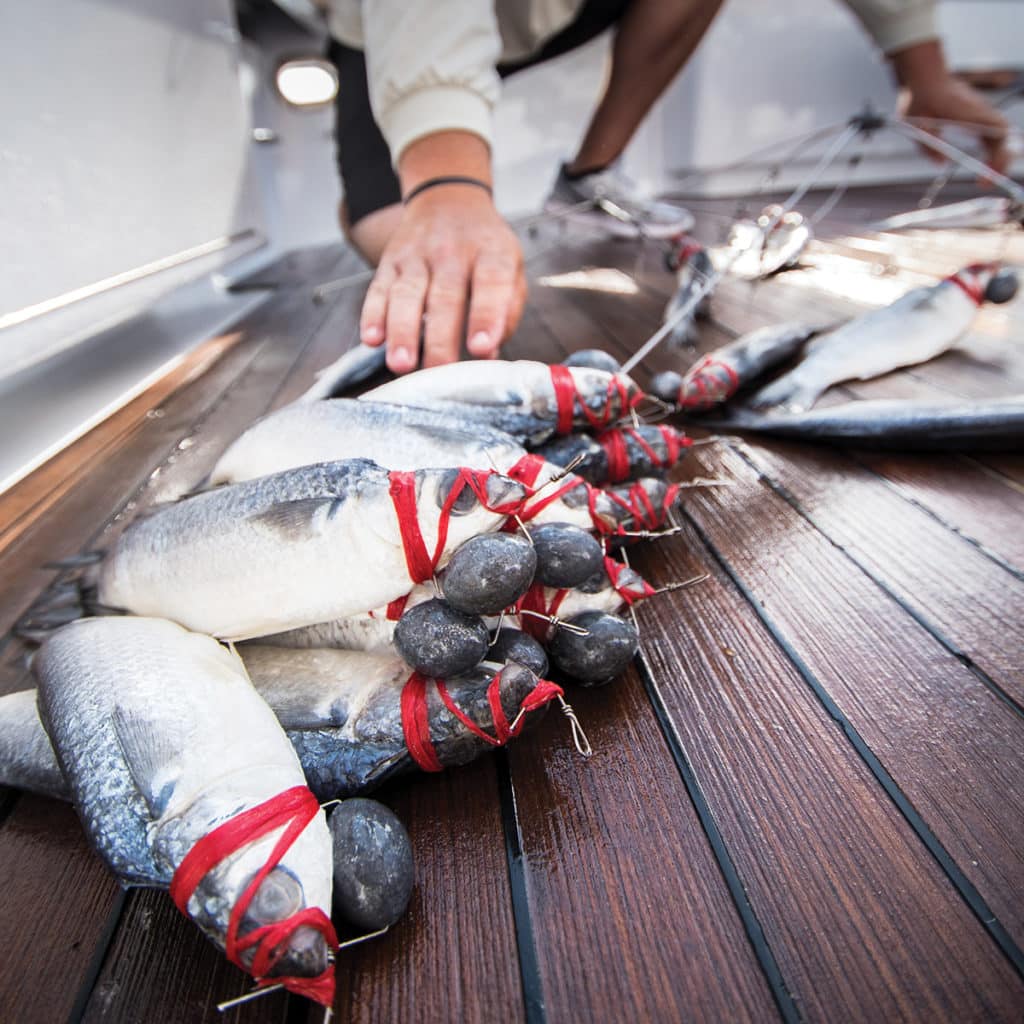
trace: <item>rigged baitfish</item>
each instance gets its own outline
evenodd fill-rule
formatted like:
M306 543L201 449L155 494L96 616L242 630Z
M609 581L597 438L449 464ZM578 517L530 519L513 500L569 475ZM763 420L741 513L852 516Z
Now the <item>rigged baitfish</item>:
M872 231L892 231L908 229L936 229L992 227L1024 220L1024 210L1020 203L1008 197L985 196L942 205L918 209L891 216L868 226Z
M291 989L328 1003L334 989L328 954L336 941L328 916L331 904L331 845L323 813L307 788L296 754L269 707L256 695L239 658L213 640L159 619L111 617L76 621L55 633L35 656L32 668L38 682L40 714L90 841L110 869L126 884L167 888L178 905L232 961L258 978L273 977Z
M676 286L663 313L663 323L673 319L693 300L698 289L706 285L714 274L714 266L706 250L696 240L686 237L670 260L670 266L676 273ZM675 323L668 335L668 342L677 347L694 344L696 337L696 320L710 317L710 292L706 292L690 313Z
M782 215L778 223L765 235L765 230L782 211L782 207L772 204L763 209L756 221L738 220L732 226L726 243L725 258L734 260L729 266L730 273L748 280L765 278L795 266L813 236L810 225L798 211L790 211Z
M704 355L682 376L671 371L657 374L651 381L650 390L655 397L689 411L706 411L729 400L740 389L747 386L768 370L793 357L819 329L800 323L784 323L769 326L747 333L730 343Z
M913 450L1020 450L1024 445L1024 394L996 399L932 401L906 400L872 400L856 401L794 414L772 413L760 414L741 409L735 410L726 420L712 420L716 430L749 430L808 441Z
M226 449L210 474L210 484L237 482L305 465L355 458L367 458L388 469L407 470L462 466L505 472L525 455L525 449L508 435L453 412L444 413L415 407L349 399L329 400L288 405L257 421Z
M371 791L392 776L420 768L428 770L467 763L496 745L493 739L484 739L479 732L493 733L500 744L519 733L523 720L515 722L521 711L535 711L555 697L557 690L520 665L484 662L465 674L439 683L414 677L408 665L395 654L371 654L353 650L297 649L250 643L238 647L243 665L214 641L166 623L185 637L206 641L206 653L232 663L235 673L249 673L250 699L252 686L270 707L295 750L309 787L320 800L333 799ZM60 799L70 799L69 788L36 711L36 690L0 697L0 783ZM81 622L151 623L159 620L105 619ZM223 713L222 729L236 720L229 709ZM496 724L493 699L500 703L502 718ZM185 671L195 666L178 657ZM200 682L209 676L196 673Z
M567 466L574 463L574 472L592 484L617 483L631 479L665 473L679 463L691 443L684 433L670 426L641 424L635 427L625 426L613 427L595 436L576 433L553 439L535 451L554 465Z
M534 361L479 360L437 366L410 373L366 392L360 399L454 412L505 431L522 443L540 444L555 433L570 433L575 427L602 429L624 417L643 400L643 394L628 376L587 367L552 365Z
M518 510L527 491L523 485L491 471L448 469L393 473L367 460L350 460L303 467L220 488L162 507L131 524L87 577L101 605L141 615L157 615L224 639L243 639L328 620L383 605L407 593L414 583L423 582L467 538L501 528L510 513Z
M395 775L419 768L429 771L464 764L518 734L526 719L519 714L539 709L561 692L520 665L483 662L472 670L448 681L428 680L415 674L401 658L346 650L294 649L248 644L239 649L256 689L274 710L298 754L310 788L321 800L370 791Z
M902 367L927 361L950 349L967 331L974 319L978 307L985 299L986 288L998 271L997 263L971 265L932 286L914 289L886 307L870 311L815 339L797 366L754 394L747 402L751 407L761 409L775 407L794 412L808 410L831 385L848 380L866 380Z

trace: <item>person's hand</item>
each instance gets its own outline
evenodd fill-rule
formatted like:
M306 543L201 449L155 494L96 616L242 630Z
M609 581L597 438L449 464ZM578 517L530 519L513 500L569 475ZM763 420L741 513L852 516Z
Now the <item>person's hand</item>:
M419 363L421 324L423 328L422 366L428 367L458 360L464 335L470 355L494 359L503 341L517 326L527 294L519 239L496 210L488 193L474 185L444 184L419 193L404 209L397 229L386 246L364 302L361 318L361 340L371 346L387 343L387 365L395 373L406 373Z
M916 121L917 126L932 134L940 135L942 126L937 123L930 124L929 119L963 122L966 130L975 133L983 150L985 162L996 172L1006 173L1011 157L1007 143L1008 125L1006 120L979 92L948 73L939 43L931 41L911 47L892 56L899 81L906 91L901 108L902 117ZM921 143L922 150L937 162L944 162L944 157Z

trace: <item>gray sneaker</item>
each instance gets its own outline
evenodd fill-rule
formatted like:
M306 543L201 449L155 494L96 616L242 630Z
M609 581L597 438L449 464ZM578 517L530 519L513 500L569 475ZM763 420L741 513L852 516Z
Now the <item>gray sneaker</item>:
M560 169L554 186L544 206L547 212L564 214L571 219L600 224L615 236L634 238L643 236L659 239L667 239L689 231L694 226L694 218L687 209L645 196L639 186L613 164L606 169L572 180L567 177L564 164ZM589 200L596 205L590 209L582 208L571 213L565 213Z

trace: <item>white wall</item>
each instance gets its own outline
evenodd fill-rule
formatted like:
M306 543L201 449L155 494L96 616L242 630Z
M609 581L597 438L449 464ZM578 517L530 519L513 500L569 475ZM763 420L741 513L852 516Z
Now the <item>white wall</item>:
M0 318L17 319L20 312L122 273L247 229L263 228L248 172L249 116L240 101L233 16L229 0L38 0L4 5L0 52L5 84L0 96L0 229L7 253L0 281ZM88 313L84 307L45 326L31 320L2 334L4 371L57 350L116 314L108 305ZM199 271L193 266L152 279L135 294L134 308ZM223 261L223 253L199 264L206 269Z

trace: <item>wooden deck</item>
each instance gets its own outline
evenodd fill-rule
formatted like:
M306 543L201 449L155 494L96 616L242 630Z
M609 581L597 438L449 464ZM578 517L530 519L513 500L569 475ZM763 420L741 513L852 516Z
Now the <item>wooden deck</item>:
M506 751L445 775L413 778L380 794L410 828L417 860L417 885L410 911L388 936L339 960L336 1011L340 1021L1022 1021L1024 1002L1024 454L902 456L733 439L698 450L683 475L715 475L733 486L691 492L682 536L635 548L634 563L655 584L711 573L700 587L657 598L639 608L644 648L633 669L613 686L570 695L597 753L582 761L557 713ZM263 308L203 348L166 380L0 498L0 633L4 633L55 574L43 564L103 543L141 508L201 479L225 445L256 417L302 392L317 369L354 341L362 287L349 288L327 306L311 303L309 284L358 269L350 253L322 250L296 255L262 278L276 288ZM219 1021L214 1004L250 986L158 892L122 892L88 847L70 807L0 789L0 927L7 938L0 962L0 1021ZM719 289L700 347L713 349L737 332L795 315L827 321L873 297L989 256L1024 261L1024 234L977 232L861 237L855 225L900 204L891 192L850 194L821 227L807 268L755 286L730 281ZM672 282L657 251L547 224L528 241L531 304L507 355L557 360L572 349L600 346L624 358L655 328ZM857 396L991 395L1024 391L1024 298L1008 307L986 307L963 347L931 364L843 390ZM226 1014L226 1021L319 1021L310 1003L278 993ZM633 295L559 286L558 276L585 266L618 268ZM3 691L29 686L17 640L3 647ZM729 204L703 204L699 235L717 241ZM637 376L681 364L679 355L661 350Z

